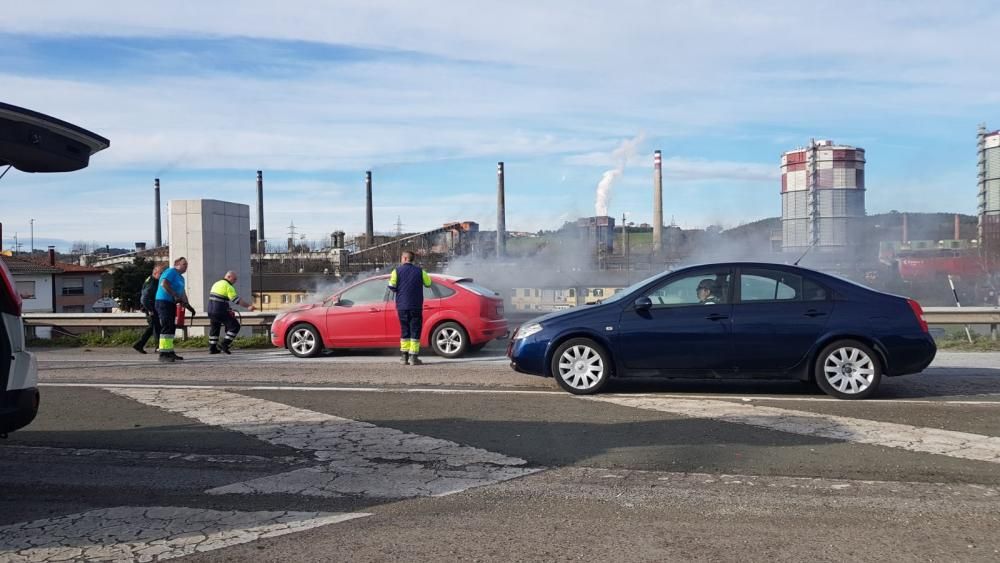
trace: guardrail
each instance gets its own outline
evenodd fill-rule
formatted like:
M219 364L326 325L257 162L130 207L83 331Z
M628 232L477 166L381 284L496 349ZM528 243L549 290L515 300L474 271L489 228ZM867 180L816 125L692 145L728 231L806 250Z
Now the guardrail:
M101 328L99 329L145 327L147 324L145 315L141 313L24 313L24 322L25 326L44 327L81 328ZM271 312L241 312L242 319L241 323L245 327L263 327L270 326L277 313ZM191 318L186 319L186 326L193 327L209 327L209 320L204 313L200 313Z
M26 313L23 318L26 326L56 326L68 328L113 328L142 327L146 326L145 316L140 313ZM982 325L1000 325L1000 307L928 307L923 310L928 324ZM259 327L270 326L277 314L276 312L242 312L242 325L248 327ZM545 312L533 312L510 311L507 320L512 324L526 321ZM209 327L209 321L205 313L200 313L192 319L188 318L188 326L201 327Z

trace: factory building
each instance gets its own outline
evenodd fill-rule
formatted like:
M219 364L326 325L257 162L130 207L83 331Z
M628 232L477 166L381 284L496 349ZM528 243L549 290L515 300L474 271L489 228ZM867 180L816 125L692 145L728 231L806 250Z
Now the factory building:
M809 146L784 153L781 158L782 232L782 249L791 252L803 251L812 245L815 250L830 252L854 250L861 241L862 223L865 213L865 149L844 145L837 145L828 140L811 141Z
M614 250L614 242L615 218L607 216L582 217L577 220L577 226L579 238L585 240L588 247L595 249L595 254L611 254Z

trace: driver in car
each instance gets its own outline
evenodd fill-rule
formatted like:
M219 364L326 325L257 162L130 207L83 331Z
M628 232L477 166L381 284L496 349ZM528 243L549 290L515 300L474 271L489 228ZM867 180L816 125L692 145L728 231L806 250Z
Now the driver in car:
M716 294L716 283L711 279L702 279L697 286L697 294L700 304L719 304L722 302Z

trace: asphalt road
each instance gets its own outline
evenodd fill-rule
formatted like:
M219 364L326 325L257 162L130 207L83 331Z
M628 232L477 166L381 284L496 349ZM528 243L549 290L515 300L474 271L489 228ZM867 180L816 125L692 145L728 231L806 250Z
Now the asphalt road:
M59 350L41 352L42 412L33 425L0 443L0 469L6 494L0 495L0 561L187 558L193 561L655 560L824 561L996 561L1000 553L1000 354L942 354L924 374L888 380L877 399L853 403L828 399L810 386L792 382L641 381L616 384L610 393L584 399L563 393L549 380L513 373L495 348L470 358L403 368L391 354L340 354L300 361L280 351L242 351L228 358L189 352L183 364L159 365L154 357L116 351Z

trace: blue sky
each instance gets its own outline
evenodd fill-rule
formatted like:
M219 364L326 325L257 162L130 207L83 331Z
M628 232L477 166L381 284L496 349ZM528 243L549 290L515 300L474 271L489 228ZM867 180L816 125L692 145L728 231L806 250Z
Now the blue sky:
M15 231L26 241L30 217L35 219L35 238L125 243L152 239L152 179L161 177L164 200L209 197L253 204L255 170L265 172L268 239L283 238L291 221L310 239L340 229L352 234L364 230L364 170L374 170L376 230L391 231L399 215L406 230L422 230L453 220L477 220L487 230L495 225L495 164L503 159L507 173L508 229L535 230L594 213L595 191L603 172L617 166L612 153L627 140L642 139L611 194L609 213L639 222L651 220L651 151L661 149L665 159L665 216L686 227L729 226L780 214L779 155L816 137L866 148L869 213L894 210L976 212L975 133L978 122L1000 128L1000 81L990 39L1000 27L1000 13L991 2L882 2L834 9L829 3L696 1L666 2L397 2L344 0L277 7L272 2L173 2L165 6L116 1L9 6L0 38L0 100L66 119L110 138L113 144L80 173L33 176L13 171L0 182L5 249Z

